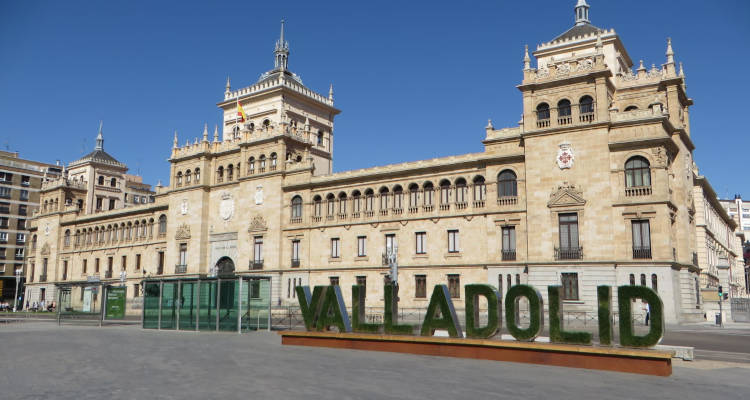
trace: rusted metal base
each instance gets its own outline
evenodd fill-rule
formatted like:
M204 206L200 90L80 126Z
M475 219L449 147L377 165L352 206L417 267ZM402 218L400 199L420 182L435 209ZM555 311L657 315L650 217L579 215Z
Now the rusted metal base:
M553 344L529 342L515 342L495 340L462 339L429 337L377 335L346 333L318 332L281 331L282 344L289 345L324 347L404 353L527 363L623 372L661 376L670 376L672 372L671 353L648 350Z

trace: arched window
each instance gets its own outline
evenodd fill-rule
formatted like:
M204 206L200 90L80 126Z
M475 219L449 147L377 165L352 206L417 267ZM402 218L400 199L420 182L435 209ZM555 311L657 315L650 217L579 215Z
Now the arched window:
M353 213L356 214L360 213L361 209L361 194L359 190L356 190L352 192L352 199Z
M411 208L418 207L418 199L419 187L416 183L412 183L408 186L409 194L409 207Z
M277 155L276 153L272 153L270 157L270 166L271 170L275 170L276 169L277 161Z
M259 163L260 173L265 172L266 164L266 157L265 155L261 155L259 158Z
M288 161L292 161L292 153L287 151L285 160Z
M580 113L583 116L587 114L591 114L594 113L593 102L593 98L587 95L582 97L579 101L579 105Z
M440 204L442 205L446 205L449 203L450 199L450 182L446 179L445 179L440 182Z
M330 219L331 216L332 218L335 213L335 196L331 193L330 192L327 196L327 215Z
M656 274L652 274L651 276L651 280L652 288L654 291L658 292L658 279Z
M546 103L540 103L536 108L537 116L538 121L549 120L550 116L550 108L548 104Z
M645 274L641 274L640 277L640 282L641 286L646 286L646 276Z
M474 201L484 201L485 199L486 193L485 180L483 176L476 176L473 180L473 195Z
M403 189L400 185L396 185L393 190L393 208L396 210L401 210L403 207Z
M255 170L255 159L254 157L250 157L248 160L248 174L254 174Z
M459 178L455 180L456 192L456 203L466 203L467 199L467 192L468 190L466 180L463 178Z
M217 183L219 183L223 182L224 174L224 168L223 166L219 166L217 172Z
M186 184L190 184L191 183L191 179L192 175L191 170L187 170L185 173L185 182Z
M627 107L626 107L624 111L627 112L638 110L638 107L634 105L632 105Z
M374 191L371 189L366 189L365 194L365 211L368 212L372 212L374 209Z
M649 109L653 111L654 110L659 111L657 112L662 112L663 108L663 107L662 103L660 103L656 102L649 105Z
M317 194L313 199L313 213L314 217L321 217L322 213L322 204L321 206L322 201L321 197Z
M264 119L262 123L264 129L266 129L266 130L270 128L270 120L268 119Z
M233 132L233 139L236 139L240 137L240 127L238 126L234 126L232 130Z
M635 278L634 274L629 274L629 284L634 286L635 284Z
M110 186L112 187L116 187L116 178L111 178L110 182Z
M559 101L557 105L558 109L558 116L562 117L565 116L570 116L571 114L571 103L568 99L564 99Z
M104 176L99 176L98 179L98 185L104 185L104 178L105 180Z
M389 199L389 191L387 187L383 187L379 190L380 202L380 210L386 210L388 209Z
M200 168L195 168L194 175L194 179L196 184L200 184Z
M181 186L182 184L183 175L181 171L177 173L176 182L177 180L177 186Z
M323 136L324 136L322 131L320 129L317 134L317 145L319 146L323 146Z
M75 234L75 239L74 244L75 246L79 246L81 242L81 234L80 230L77 230Z
M294 218L302 218L302 199L299 195L292 197L291 207L292 205L291 213L291 217Z
M70 245L70 230L66 230L64 234L64 246L67 247Z
M347 197L346 193L342 192L341 192L338 197L339 201L339 214L343 214L342 215L346 214L347 210L346 209L347 201Z
M424 190L423 199L423 205L426 206L433 206L434 204L434 186L431 181L430 183L429 181L423 184L423 192Z
M498 197L507 197L511 196L513 197L517 196L517 179L516 175L513 171L509 170L503 170L498 176Z
M649 162L643 157L639 156L629 158L625 165L625 179L626 187L651 187Z
M234 167L231 163L230 165L228 165L226 170L227 172L227 181L231 181L233 178Z
M159 221L158 230L158 235L162 235L166 234L167 226L167 219L166 215L161 215L159 218L158 223Z

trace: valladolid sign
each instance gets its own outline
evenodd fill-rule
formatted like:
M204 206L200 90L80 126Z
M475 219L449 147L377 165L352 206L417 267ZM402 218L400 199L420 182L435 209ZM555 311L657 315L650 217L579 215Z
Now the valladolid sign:
M340 332L377 333L382 331L387 334L413 335L414 326L398 323L398 303L397 291L392 283L384 287L384 324L365 323L365 295L363 286L352 285L352 314L350 319L339 286L316 286L311 294L308 286L297 286L296 290L306 329L310 331L325 331L335 327ZM634 347L648 347L656 345L662 339L664 328L663 304L657 293L646 286L621 286L617 288L620 345ZM510 288L505 297L505 323L510 334L518 341L533 341L541 334L544 324L543 298L539 291L528 285L517 285ZM484 284L471 284L465 286L466 299L465 316L466 338L489 339L498 333L502 326L502 298L495 287ZM446 330L452 338L460 338L464 336L446 285L435 285L420 332L421 336L433 336L436 330ZM549 310L549 333L551 342L571 344L592 344L592 333L580 331L567 331L563 329L561 299L563 286L548 286ZM600 345L612 345L613 330L611 303L613 289L609 286L598 286L598 337ZM631 304L634 299L641 299L649 305L651 323L647 335L639 336L633 333ZM527 328L519 327L519 301L526 297L529 307L530 322ZM479 300L482 296L487 302L487 324L480 325Z

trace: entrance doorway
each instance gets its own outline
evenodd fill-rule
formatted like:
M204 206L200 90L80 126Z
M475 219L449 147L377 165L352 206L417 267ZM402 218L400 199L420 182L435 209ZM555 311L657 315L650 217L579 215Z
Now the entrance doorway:
M217 261L216 268L217 274L221 276L232 275L234 274L235 268L234 263L231 258L225 256L221 258Z

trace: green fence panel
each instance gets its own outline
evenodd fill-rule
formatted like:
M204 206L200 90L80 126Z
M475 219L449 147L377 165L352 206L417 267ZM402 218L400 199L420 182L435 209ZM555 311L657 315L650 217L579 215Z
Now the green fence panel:
M162 285L161 317L160 329L176 329L176 309L177 287L177 283L173 282L164 282Z
M252 279L247 282L249 287L248 300L249 303L246 314L243 308L243 325L248 330L268 329L268 322L270 303L270 281L266 279Z
M143 314L143 329L158 329L159 297L159 283L151 282L144 285Z
M217 281L200 281L199 308L199 330L216 331L216 316L217 306L216 302L217 296Z
M237 295L239 291L238 284L239 286L238 279L232 280L220 280L219 307L219 330L224 331L237 331L238 313Z
M194 281L181 282L179 317L179 330L194 330L196 325L196 317L198 309L198 283Z

